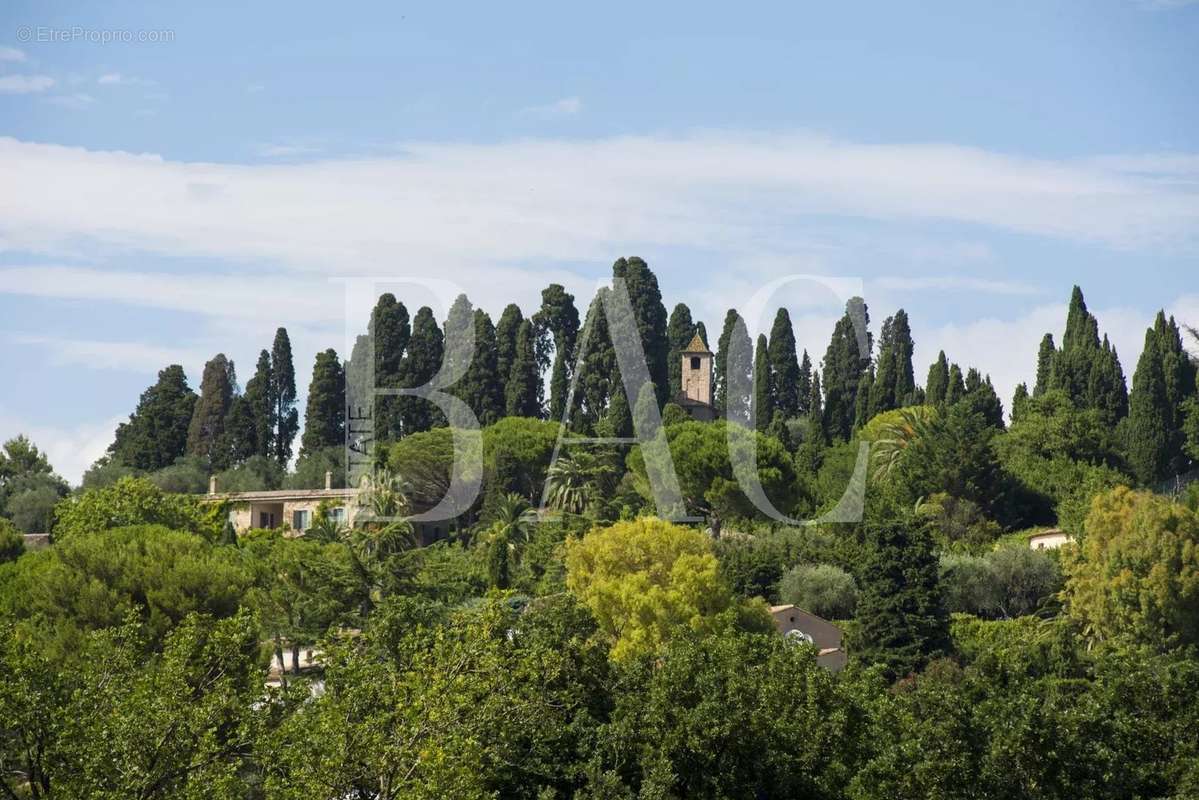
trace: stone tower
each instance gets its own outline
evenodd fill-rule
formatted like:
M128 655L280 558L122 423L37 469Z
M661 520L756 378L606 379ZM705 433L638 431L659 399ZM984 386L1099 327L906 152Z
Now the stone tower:
M682 395L680 399L682 405L690 411L695 404L712 409L714 401L713 374L713 355L697 333L681 354L682 362L681 377Z

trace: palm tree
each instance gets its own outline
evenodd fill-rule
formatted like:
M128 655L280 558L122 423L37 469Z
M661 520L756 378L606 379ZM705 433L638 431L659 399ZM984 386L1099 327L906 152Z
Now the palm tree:
M309 528L303 532L302 538L317 541L323 543L329 543L341 541L345 539L349 531L347 527L339 521L323 513L318 513Z
M403 516L408 512L408 503L400 476L385 466L381 466L364 475L361 480L358 504L362 509L357 517L366 523Z
M538 520L537 513L523 496L515 493L507 493L496 506L490 530L493 536L503 536L511 543L528 544L533 526Z
M591 506L596 498L597 482L601 467L598 459L590 453L579 453L573 456L567 456L560 458L553 463L547 472L547 503L552 508L570 513L583 515Z
M913 443L934 433L940 419L935 408L931 406L917 406L898 410L896 419L883 425L879 435L872 444L871 453L874 481L884 480L891 475L900 463L904 454Z

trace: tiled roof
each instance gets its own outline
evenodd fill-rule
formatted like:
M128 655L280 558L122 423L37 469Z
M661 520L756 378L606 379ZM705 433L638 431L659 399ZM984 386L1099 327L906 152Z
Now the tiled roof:
M688 353L692 353L711 354L711 353L697 331L685 349L681 352Z
M307 489L275 490L240 492L232 492L202 495L203 500L264 501L282 501L332 498L337 500L356 496L359 490L354 488L344 489Z

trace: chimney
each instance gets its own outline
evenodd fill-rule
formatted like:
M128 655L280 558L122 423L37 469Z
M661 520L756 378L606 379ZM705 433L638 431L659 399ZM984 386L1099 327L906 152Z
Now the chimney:
M217 479L216 475L210 475L209 479L208 490L208 495L215 495L217 492Z
M325 471L325 490L332 490L332 471Z

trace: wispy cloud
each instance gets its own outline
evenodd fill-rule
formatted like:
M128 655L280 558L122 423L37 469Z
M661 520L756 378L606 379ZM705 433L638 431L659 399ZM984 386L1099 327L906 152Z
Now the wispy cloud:
M9 75L0 77L0 93L15 94L40 93L52 88L55 84L54 78L44 75Z
M11 62L22 62L26 60L26 54L20 49L4 46L0 46L0 61Z
M117 426L124 418L118 417L71 426L51 426L21 418L0 406L0 435L5 439L21 434L27 435L47 455L48 459L57 472L73 484L78 484L85 470L104 454Z
M289 316L312 322L336 322L344 316L344 305L329 301L330 282L322 278L290 275L246 277L210 274L177 274L118 271L63 265L0 266L0 294L91 300L178 311L219 318L253 320L261 317L260 298L269 298L270 305L286 308Z
M800 223L831 216L905 223L924 221L968 223L998 230L1120 248L1193 247L1199 230L1199 187L1158 175L1147 177L1088 163L1020 158L949 145L866 145L802 136L723 133L678 137L624 137L595 140L533 140L486 145L410 143L399 156L263 165L191 163L144 155L29 143L0 137L0 170L8 190L0 194L0 235L12 248L65 249L85 242L172 256L218 257L335 274L394 271L397 265L424 265L439 275L452 268L471 279L516 264L576 261L613 248L703 247L716 254L801 251Z
M167 364L176 363L188 366L204 362L206 356L202 351L176 347L167 347L138 341L108 341L71 339L32 334L16 333L9 338L18 345L39 347L48 352L53 363L62 366L80 366L92 369L133 371L138 373L158 370Z
M255 150L260 156L268 158L294 158L302 156L318 154L323 150L320 146L295 143L271 143L258 145Z
M148 79L125 75L118 72L110 72L102 74L98 77L96 82L100 85L111 86L152 86L157 85L155 81Z
M527 107L521 112L530 115L546 118L575 116L583 110L583 104L580 98L574 96L560 99L551 103Z
M869 286L887 290L908 291L966 291L991 294L1014 295L1031 295L1044 293L1042 289L1027 283L949 275L939 276L907 277L885 277L867 282Z
M58 95L45 98L43 102L74 110L82 110L88 108L96 102L94 97L86 93L75 93L67 95Z

